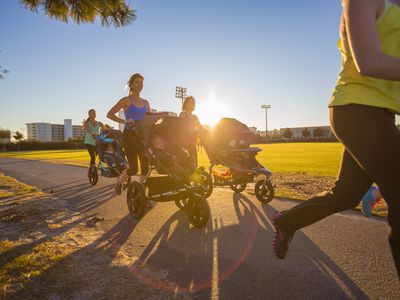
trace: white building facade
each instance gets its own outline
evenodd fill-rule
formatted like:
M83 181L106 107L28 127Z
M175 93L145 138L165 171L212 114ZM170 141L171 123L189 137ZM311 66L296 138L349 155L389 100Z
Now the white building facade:
M51 123L38 122L36 123L30 123L26 124L27 126L27 139L30 140L44 141L45 142L52 141L52 134Z
M67 141L70 139L73 139L72 121L71 119L65 119L64 122L64 140Z
M30 123L26 123L27 129L27 139L45 142L56 141L66 141L70 139L77 139L85 136L85 131L83 126L79 125L72 125L72 119L65 119L63 124L54 124L42 122Z

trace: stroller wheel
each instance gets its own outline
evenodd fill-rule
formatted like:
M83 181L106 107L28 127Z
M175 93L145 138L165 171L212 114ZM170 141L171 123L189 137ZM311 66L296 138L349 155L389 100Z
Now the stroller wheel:
M187 204L188 200L187 198L183 198L185 199L175 200L176 207L177 206L179 209L184 210L187 208Z
M274 188L270 180L260 180L256 183L255 188L255 194L258 200L263 203L268 203L272 201L274 197L274 192L275 194Z
M202 169L200 173L201 177L201 185L204 190L204 197L207 198L212 194L213 188L213 181L210 174L203 170Z
M98 174L97 167L92 165L89 169L88 171L88 175L89 181L92 186L96 185L98 181Z
M205 197L194 194L192 194L189 198L187 205L187 214L189 221L193 226L197 228L201 228L207 225L209 219L210 213L210 209L207 201Z
M232 183L231 182L230 187L233 191L238 193L242 192L246 189L247 185L247 183Z
M134 181L129 185L127 195L127 203L129 211L131 215L134 219L140 219L144 214L147 204L147 199L145 195L144 190L141 184L137 182Z

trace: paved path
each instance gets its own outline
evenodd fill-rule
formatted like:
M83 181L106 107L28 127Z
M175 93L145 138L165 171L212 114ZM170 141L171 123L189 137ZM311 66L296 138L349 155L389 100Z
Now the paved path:
M216 188L209 200L212 216L207 227L199 230L191 227L186 219L186 215L172 203L160 203L146 213L142 220L135 222L129 217L125 201L125 193L121 196L115 196L113 189L114 180L101 177L95 188L89 185L84 168L52 164L35 161L0 158L0 171L21 181L38 187L47 192L51 191L71 209L89 215L95 215L105 218L99 228L104 231L103 240L108 240L112 246L111 252L117 253L123 244L128 254L163 274L175 285L173 289L184 292L189 291L194 299L341 299L345 298L360 299L369 298L400 299L400 288L387 243L387 228L384 218L363 218L359 212L351 211L334 215L297 233L286 260L280 261L274 257L271 248L273 233L270 220L274 211L290 208L295 202L275 199L268 205L261 205L251 193L235 194L227 188ZM150 284L161 289L172 289L147 279L145 274L140 274L144 284Z

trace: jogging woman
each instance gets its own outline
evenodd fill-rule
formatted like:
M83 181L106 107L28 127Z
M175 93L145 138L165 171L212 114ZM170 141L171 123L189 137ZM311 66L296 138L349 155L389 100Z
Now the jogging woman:
M96 121L96 112L93 108L88 111L88 117L84 125L85 133L86 131L84 144L89 153L90 157L90 167L95 165L96 162L95 162L97 154L96 147L96 138L99 133L100 129L105 130L105 127L102 122Z
M197 131L201 129L202 127L197 116L192 113L195 109L195 101L194 97L190 96L189 96L184 99L182 106L182 111L179 116L180 117L184 119L188 122L190 128ZM190 155L193 159L196 167L197 165L197 157L196 140L196 136L195 134L194 140L188 142L189 146L190 144L188 151Z
M286 255L289 244L296 230L314 223L334 213L355 207L375 181L388 205L389 242L396 267L400 278L400 132L395 123L395 114L400 113L400 0L344 0L340 31L339 47L342 55L342 68L329 105L331 126L344 148L340 171L332 190L323 195L317 196L285 212L276 212L273 218L276 230L273 245L273 250L278 258L283 259Z
M127 83L130 91L128 96L122 98L111 108L107 115L108 118L114 121L125 125L123 133L123 147L129 164L129 168L123 171L122 175L118 178L115 190L117 194L121 194L123 183L127 181L129 177L138 174L138 159L139 157L141 168L141 174L147 174L149 170L149 162L143 151L143 146L136 136L135 127L138 121L140 121L146 114L150 112L150 107L148 101L140 97L140 94L143 88L144 77L140 74L137 73L132 75ZM126 121L115 115L121 110L124 111Z

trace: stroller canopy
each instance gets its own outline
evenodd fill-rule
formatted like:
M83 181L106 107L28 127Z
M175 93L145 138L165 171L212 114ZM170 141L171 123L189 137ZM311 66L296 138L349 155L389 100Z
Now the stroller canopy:
M138 130L141 138L145 146L146 148L148 144L150 139L152 129L154 124L159 120L163 118L163 115L157 114L146 114L139 123L138 126Z
M253 135L249 128L244 124L237 120L232 118L222 118L212 130L206 130L202 132L201 138L201 142L205 149L208 155L211 160L215 160L219 155L220 151L225 151L234 148L245 148L249 147L251 137Z
M249 138L252 134L250 130L246 125L235 119L231 118L222 118L213 129L214 136L219 137L231 138L238 137Z
M182 147L187 147L189 142L194 140L193 138L194 134L193 130L191 130L188 123L185 119L177 117L163 115L151 114L145 116L139 123L138 128L144 143L147 148L148 144L152 135L157 135L161 137L168 145L178 145Z

